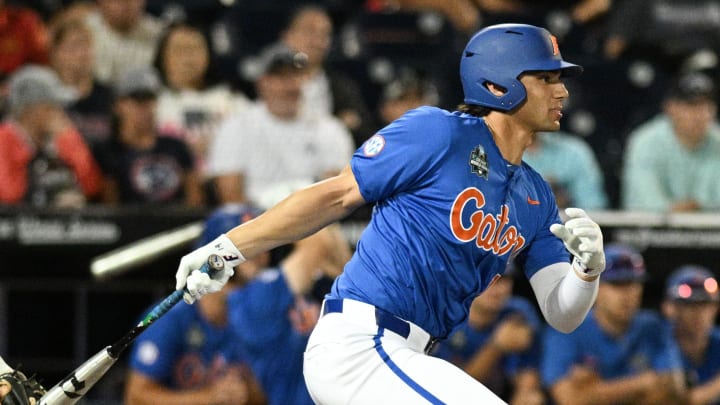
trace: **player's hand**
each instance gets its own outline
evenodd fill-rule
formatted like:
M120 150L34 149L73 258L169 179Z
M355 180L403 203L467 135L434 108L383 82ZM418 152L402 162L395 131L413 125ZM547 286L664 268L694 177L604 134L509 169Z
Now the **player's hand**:
M234 273L233 268L246 260L229 238L223 234L211 242L182 257L176 275L176 290L187 289L183 296L184 302L191 304L197 299L209 293L220 291ZM224 259L225 265L223 270L217 272L211 277L206 273L200 272L200 268L208 259L211 254L218 254Z
M565 212L569 218L564 225L558 224L551 225L550 231L563 241L567 249L574 257L574 265L577 270L583 273L588 277L594 277L599 275L605 268L605 257L603 249L603 238L601 230L598 224L588 217L584 210L577 208L567 208Z
M528 349L531 345L533 341L533 329L526 323L522 317L518 316L511 316L498 325L491 338L491 343L504 353L517 353Z

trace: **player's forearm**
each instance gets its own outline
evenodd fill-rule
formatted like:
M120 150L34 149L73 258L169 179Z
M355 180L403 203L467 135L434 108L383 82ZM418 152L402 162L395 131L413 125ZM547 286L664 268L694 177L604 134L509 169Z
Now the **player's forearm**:
M315 184L296 192L257 218L231 230L227 235L245 258L249 258L278 246L288 244L312 234L326 226L343 218L364 203L356 182L349 167L346 167L340 175Z
M704 384L693 388L689 390L689 405L706 405L714 403L720 400L720 373L715 378Z
M491 341L484 346L467 362L463 368L464 371L477 380L482 382L482 381L486 380L490 373L497 371L497 366L503 354L502 349Z
M582 323L596 298L599 283L597 278L591 281L581 280L571 268L570 263L556 263L540 270L530 279L530 283L536 296L540 308L547 322L556 329L565 333L570 333Z
M126 385L124 403L127 405L194 405L202 403L209 403L209 394L208 389L179 391L166 388L150 379L135 372L131 372Z

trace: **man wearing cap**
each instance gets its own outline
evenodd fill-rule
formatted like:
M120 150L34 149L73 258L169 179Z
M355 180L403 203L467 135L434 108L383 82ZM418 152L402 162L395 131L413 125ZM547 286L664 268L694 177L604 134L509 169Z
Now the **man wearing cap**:
M595 306L580 326L570 334L563 334L547 327L543 339L543 357L541 361L542 380L557 405L572 404L685 404L685 389L682 374L682 363L679 350L670 332L665 328L658 313L648 309L641 309L643 284L646 279L646 270L643 258L638 252L627 246L615 244L605 246L606 269L602 276Z
M245 110L229 118L220 128L210 147L208 158L208 174L216 179L218 198L221 203L241 202L258 204L260 196L266 191L286 182L309 182L336 173L345 165L352 155L354 147L351 134L338 119L328 114L302 114L302 86L307 65L307 56L283 46L269 48L260 58L258 68L260 72L255 84L257 89L258 99Z
M514 278L521 276L515 265L511 263L504 275L496 280L488 290L474 299L471 305L467 321L445 341L441 342L435 351L434 355L449 361L461 368L512 405L540 405L546 403L540 382L539 370L541 321L532 303L524 297L513 295Z
M641 125L630 134L625 151L621 195L622 205L625 209L663 212L682 211L715 210L720 208L720 184L717 180L717 174L720 170L720 127L716 121L717 105L716 85L710 77L700 72L692 72L678 76L668 90L660 114Z
M112 140L98 148L97 154L103 169L108 178L105 194L106 202L114 204L174 204L195 207L202 206L204 199L200 179L191 151L185 142L176 138L160 136L155 124L157 98L161 85L157 72L152 67L139 67L129 69L123 74L115 87L114 111L116 123Z
M103 184L102 174L89 148L64 111L63 106L71 97L52 70L38 65L28 65L15 72L9 79L8 92L9 116L0 126L0 204L30 204L36 206L78 207L84 205L86 201L98 198Z
M689 387L688 404L697 405L720 404L720 329L715 325L720 299L717 279L707 268L693 265L685 265L675 270L667 279L665 295L662 305L662 312L670 322L676 340L680 348L685 368L686 381Z
M227 300L229 294L246 283L246 276L253 274L267 266L269 257L262 255L237 266L237 272L220 291L209 295L196 305L178 304L135 341L129 359L129 370L125 387L125 403L136 405L178 405L189 404L238 405L266 404L265 395L250 369L245 348L239 344L228 318L229 306ZM206 219L204 229L197 243L206 244L230 227L253 219L258 212L243 206L233 206L214 211Z

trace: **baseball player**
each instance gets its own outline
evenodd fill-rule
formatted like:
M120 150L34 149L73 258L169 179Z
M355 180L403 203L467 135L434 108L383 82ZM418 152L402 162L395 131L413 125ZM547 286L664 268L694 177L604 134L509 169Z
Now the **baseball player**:
M125 403L138 405L187 404L210 403L220 405L265 403L265 396L254 376L249 370L246 349L240 345L228 320L227 296L234 289L240 287L246 274L253 274L267 265L268 257L258 257L239 266L238 271L222 290L209 296L198 305L177 304L137 338L132 348L125 391ZM212 213L205 222L205 228L199 240L204 244L215 238L223 230L228 218L234 218L234 225L251 219L258 212L241 205L230 205Z
M501 397L507 399L510 404L540 405L545 402L539 375L540 345L539 335L543 325L540 320L532 303L523 297L513 295L514 276L519 275L512 264L503 277L498 280L471 304L467 321L442 343L438 344L432 354L456 364Z
M346 216L363 204L374 203L373 215L351 258L327 295L320 316L307 345L304 362L305 382L314 401L319 404L431 403L436 404L505 403L486 387L447 361L425 354L434 341L444 338L465 321L471 301L504 273L508 260L514 258L529 279L545 318L555 328L568 333L581 323L595 299L599 276L605 267L601 228L580 209L567 209L568 221L562 225L551 188L532 168L522 162L523 152L538 131L557 131L568 92L561 79L581 73L582 67L563 61L554 37L544 28L519 24L504 24L484 28L471 38L461 56L460 70L465 102L454 113L430 106L412 110L365 141L339 175L297 191L255 219L233 229L181 259L176 276L176 288L188 287L185 299L190 302L221 287L236 264L276 246L296 241ZM196 270L215 251L227 258L226 271L212 278Z
M685 404L680 353L671 333L665 327L657 311L641 308L643 284L648 277L642 255L628 246L611 244L604 249L608 268L602 275L596 305L581 325L570 334L563 334L548 328L542 338L541 376L555 404L596 405L635 404L639 405L660 404Z
M720 304L720 295L717 279L709 269L700 266L686 265L675 270L667 279L665 297L662 303L662 311L671 324L674 336L680 348L684 365L686 378L689 388L689 398L688 403L693 405L720 404L720 328L715 324Z

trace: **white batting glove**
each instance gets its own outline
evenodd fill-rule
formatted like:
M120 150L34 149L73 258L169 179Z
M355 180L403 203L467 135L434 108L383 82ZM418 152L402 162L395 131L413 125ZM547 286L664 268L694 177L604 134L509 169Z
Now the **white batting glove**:
M564 225L560 224L553 224L550 228L551 232L563 241L568 251L574 256L573 265L577 271L588 277L598 276L605 268L605 257L603 247L603 238L601 230L598 224L588 217L584 210L577 208L566 208L565 212L569 218Z
M220 291L234 273L233 268L245 261L244 257L228 237L223 234L211 242L182 257L176 275L176 290L187 289L183 296L185 303L192 304L196 300L207 294ZM212 254L217 254L223 257L225 264L224 269L215 273L212 277L208 273L203 273L199 270Z

